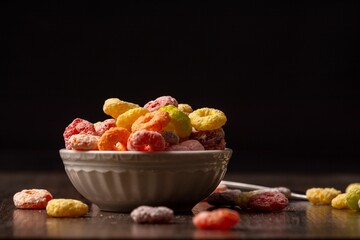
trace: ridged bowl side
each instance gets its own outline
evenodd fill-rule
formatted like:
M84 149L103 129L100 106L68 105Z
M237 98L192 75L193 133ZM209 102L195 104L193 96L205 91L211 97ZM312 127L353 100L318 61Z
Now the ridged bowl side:
M99 206L103 211L129 212L140 205L167 206L177 211L189 211L196 204L208 196L218 185L226 173L228 162L232 154L232 149L208 151L184 152L159 152L155 153L94 151L83 152L61 149L60 153L67 175L74 186L85 198Z

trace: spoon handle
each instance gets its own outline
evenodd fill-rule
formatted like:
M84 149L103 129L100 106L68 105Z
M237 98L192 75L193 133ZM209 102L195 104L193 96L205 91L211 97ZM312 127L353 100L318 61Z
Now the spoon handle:
M244 183L229 181L222 180L221 183L229 187L229 188L233 188L237 189L250 191L255 190L266 189L271 187L268 187L259 185ZM290 197L290 198L294 199L303 200L308 200L306 196L307 195L295 193L291 192Z

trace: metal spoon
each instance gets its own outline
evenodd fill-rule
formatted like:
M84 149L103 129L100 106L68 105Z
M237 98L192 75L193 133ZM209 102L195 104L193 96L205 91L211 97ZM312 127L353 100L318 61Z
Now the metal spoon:
M253 190L265 189L272 188L270 187L269 187L258 185L244 183L229 181L222 180L221 183L229 187L229 188L233 188L237 189L250 191ZM306 196L307 195L295 193L291 192L290 194L290 198L292 199L303 200L308 200Z

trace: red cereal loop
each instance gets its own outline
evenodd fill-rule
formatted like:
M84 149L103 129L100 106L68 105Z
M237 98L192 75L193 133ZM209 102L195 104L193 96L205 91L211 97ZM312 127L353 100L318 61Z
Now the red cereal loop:
M64 132L63 135L66 149L70 150L71 148L69 141L70 137L75 134L81 134L79 133L88 134L97 135L94 126L94 124L86 120L80 118L76 118L66 127Z
M15 207L23 209L45 209L47 205L47 204L53 197L51 193L44 189L25 189L21 191L14 194L13 199L13 200Z
M162 111L154 111L156 112L152 112L146 113L147 114L141 116L132 124L131 131L134 132L140 130L146 130L160 132L170 123L171 119L171 118L168 112Z
M267 191L257 194L256 194L250 197L247 203L247 207L252 210L259 211L279 211L285 208L288 204L288 199L283 193L275 191Z
M236 211L231 209L225 208L220 208L210 211L204 211L200 212L193 217L192 221L195 227L206 230L227 230L231 228L237 224L240 220L240 214Z
M148 152L161 151L165 150L166 145L165 140L161 133L153 131L144 130L140 130L130 134L127 144L127 149L131 151L144 151Z

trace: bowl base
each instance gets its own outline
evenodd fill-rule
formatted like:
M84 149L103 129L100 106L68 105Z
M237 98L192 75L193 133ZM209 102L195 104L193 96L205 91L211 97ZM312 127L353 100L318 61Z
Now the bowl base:
M109 212L128 213L129 213L137 207L129 206L120 206L104 204L96 204L101 211ZM184 213L182 214L192 213L192 209L197 205L195 204L196 205L191 205L173 206L165 206L167 207L171 209L176 213ZM154 205L147 204L150 206L154 206L155 208L155 205ZM164 206L166 205L156 205L157 206ZM144 205L148 205L146 204L144 204Z

